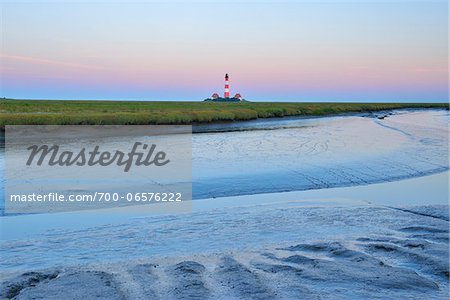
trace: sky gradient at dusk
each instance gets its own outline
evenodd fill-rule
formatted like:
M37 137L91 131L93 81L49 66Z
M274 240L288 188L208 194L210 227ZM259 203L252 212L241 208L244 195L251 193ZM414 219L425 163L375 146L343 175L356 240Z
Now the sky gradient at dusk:
M408 1L393 0L389 1L267 1L263 3L241 2L156 2L117 3L102 1L95 3L70 3L2 2L1 97L45 99L120 99L153 100L201 100L216 92L223 93L223 74L230 73L231 95L239 91L246 99L260 101L448 101L448 75L447 0Z

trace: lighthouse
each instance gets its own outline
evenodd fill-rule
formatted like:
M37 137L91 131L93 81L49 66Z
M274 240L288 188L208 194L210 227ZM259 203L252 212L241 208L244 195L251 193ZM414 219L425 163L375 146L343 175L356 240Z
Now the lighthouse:
M228 74L225 74L225 82L224 97L225 99L229 98L230 95L229 90L229 78Z
M227 72L225 75L225 84L223 97L219 97L219 93L213 93L211 97L204 99L204 101L219 102L238 102L247 101L238 93L236 93L234 97L230 98L229 80L229 76Z

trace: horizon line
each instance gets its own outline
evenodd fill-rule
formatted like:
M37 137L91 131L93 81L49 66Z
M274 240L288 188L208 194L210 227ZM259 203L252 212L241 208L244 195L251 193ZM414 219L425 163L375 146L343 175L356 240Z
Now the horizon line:
M412 101L402 100L398 101L394 100L374 101L362 101L340 100L323 100L319 101L311 100L300 100L296 101L278 100L252 100L244 99L248 102L258 102L265 103L263 102L296 103L368 103L366 104L375 103L421 103L425 104L430 103L430 104L437 103L450 103L448 99L447 100L417 101ZM64 99L60 98L56 99L28 98L18 98L2 97L0 100L7 100L28 101L26 100L35 101L101 101L120 102L118 101L127 102L204 102L204 99L196 100L161 100L139 99L88 99L66 98Z

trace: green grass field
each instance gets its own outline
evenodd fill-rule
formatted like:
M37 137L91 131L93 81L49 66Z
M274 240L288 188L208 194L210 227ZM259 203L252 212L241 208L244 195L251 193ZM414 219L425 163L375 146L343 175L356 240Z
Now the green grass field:
M201 102L147 102L125 101L82 101L50 100L24 100L2 99L0 103L0 125L2 129L6 125L32 125L47 124L76 125L122 125L131 124L135 125L154 124L188 124L220 122L300 115L309 116L313 115L317 116L353 112L369 112L383 110L405 108L443 108L448 109L448 103L411 103L407 104L383 103L309 103L263 102L225 103Z

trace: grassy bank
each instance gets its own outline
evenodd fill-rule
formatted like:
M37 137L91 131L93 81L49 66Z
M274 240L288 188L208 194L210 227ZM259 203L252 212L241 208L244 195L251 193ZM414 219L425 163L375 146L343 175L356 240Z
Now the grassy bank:
M264 102L226 103L196 102L145 102L123 101L69 101L47 100L17 100L7 99L0 101L0 126L4 129L4 125L73 124L99 124L188 124L243 120L263 118L304 115L322 115L355 112L369 112L383 110L405 108L449 108L447 103L411 103L407 104L385 103L298 103Z

